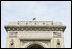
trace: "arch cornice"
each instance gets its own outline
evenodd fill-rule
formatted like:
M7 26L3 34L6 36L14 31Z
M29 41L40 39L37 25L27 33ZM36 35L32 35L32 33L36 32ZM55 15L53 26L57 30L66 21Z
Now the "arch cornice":
M6 31L64 31L66 27L67 26L5 26Z

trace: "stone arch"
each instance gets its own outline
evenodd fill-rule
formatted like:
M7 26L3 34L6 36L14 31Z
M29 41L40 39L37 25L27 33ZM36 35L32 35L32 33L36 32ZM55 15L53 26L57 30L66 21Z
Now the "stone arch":
M27 42L26 44L25 42L24 48L28 48L28 46L35 44L42 46L42 48L48 48L48 45L42 42Z
M32 44L27 47L28 48L45 48L41 45L37 44Z

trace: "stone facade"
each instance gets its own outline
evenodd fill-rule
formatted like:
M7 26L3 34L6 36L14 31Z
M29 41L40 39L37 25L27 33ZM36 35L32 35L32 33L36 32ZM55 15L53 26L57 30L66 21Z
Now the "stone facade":
M64 48L64 40L63 33L66 27L65 25L64 25L60 22L45 21L19 21L17 22L11 22L7 25L5 25L5 28L8 33L7 36L7 42L6 47L9 48L34 48L34 47L38 48L38 45L40 49L40 47L43 48Z

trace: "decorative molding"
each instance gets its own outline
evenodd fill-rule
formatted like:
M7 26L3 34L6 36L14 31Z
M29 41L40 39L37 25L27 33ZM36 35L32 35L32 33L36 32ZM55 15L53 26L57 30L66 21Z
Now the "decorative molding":
M35 26L5 26L6 31L64 31L66 27L67 26L37 26L39 27Z
M9 35L8 36L12 38L15 37L13 38L17 37L17 32L9 32Z
M61 32L53 32L53 37L59 38L62 37L61 34Z

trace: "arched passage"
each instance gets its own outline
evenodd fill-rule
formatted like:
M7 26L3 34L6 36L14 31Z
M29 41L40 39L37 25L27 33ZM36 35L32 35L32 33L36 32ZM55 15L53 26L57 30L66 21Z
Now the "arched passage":
M28 48L44 48L44 47L38 44L32 44L27 47Z

